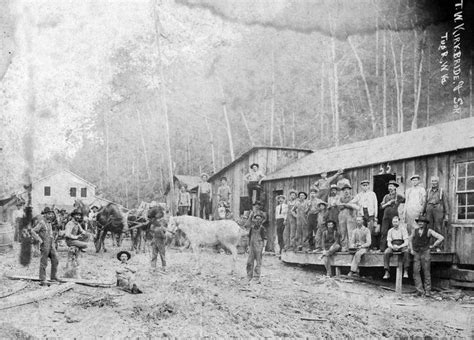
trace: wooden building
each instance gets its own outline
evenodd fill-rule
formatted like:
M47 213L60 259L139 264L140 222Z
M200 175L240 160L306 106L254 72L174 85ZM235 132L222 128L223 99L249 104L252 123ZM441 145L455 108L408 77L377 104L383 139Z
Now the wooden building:
M267 211L274 211L276 195L283 193L287 194L290 189L308 192L311 185L319 178L321 173L326 171L330 174L339 169L345 169L344 174L352 184L354 194L360 190L360 180L369 178L373 190L380 201L387 192L387 182L391 179L396 179L400 184L398 191L403 193L411 175L418 173L422 184L427 190L430 185L430 176L437 175L440 179L440 186L449 197L450 211L450 218L446 243L446 249L456 253L459 264L474 268L474 196L474 118L468 118L406 132L317 151L279 170L269 174L264 182L264 189L267 193ZM269 247L274 244L270 240L275 238L274 224L274 216L270 213Z
M177 209L176 200L178 191L182 185L186 185L187 189L191 196L191 214L196 217L198 212L197 201L197 187L200 181L200 176L178 175L174 175L173 181L174 193L174 198L172 199L170 195L170 186L169 182L165 192L166 201L167 205L170 209L170 212L174 215L176 215Z
M93 184L68 170L60 170L40 179L33 181L31 196L32 200L33 214L39 214L45 206L54 207L61 209L65 209L69 211L73 209L73 204L76 199L80 199L87 204L97 204L100 198L96 197L96 185ZM27 202L26 192L22 192L20 195Z
M248 198L247 184L244 180L244 177L250 170L249 166L253 163L258 163L261 171L267 175L281 169L285 166L294 162L312 152L311 150L294 148L278 147L269 147L260 146L253 147L229 164L211 176L210 175L209 181L212 185L213 199L213 212L216 208L217 204L217 193L221 177L225 176L232 191L231 204L232 213L234 217L240 216L246 210L250 210L250 202Z

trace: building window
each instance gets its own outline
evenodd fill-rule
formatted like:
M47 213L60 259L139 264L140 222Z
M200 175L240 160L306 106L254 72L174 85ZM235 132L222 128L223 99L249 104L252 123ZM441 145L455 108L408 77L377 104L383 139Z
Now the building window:
M72 187L70 189L70 196L72 197L76 197L76 188Z
M457 213L457 220L474 220L474 161L457 163L457 178L456 176L457 182L456 191L457 201L456 199L457 205L456 209Z
M81 188L81 197L87 197L87 188Z
M51 196L51 187L49 186L45 186L44 189L44 196Z

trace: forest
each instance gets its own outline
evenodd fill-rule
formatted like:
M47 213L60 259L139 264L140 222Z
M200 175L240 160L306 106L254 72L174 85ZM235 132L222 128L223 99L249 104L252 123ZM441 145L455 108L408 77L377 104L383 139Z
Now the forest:
M274 0L226 2L216 0L104 1L1 0L0 64L0 197L15 192L31 179L39 178L58 169L66 168L94 183L105 197L132 208L142 201L160 200L172 174L198 175L202 172L214 173L251 147L263 145L318 149L420 128L442 122L473 116L472 79L474 53L473 32L473 2L415 0L353 1L318 1Z

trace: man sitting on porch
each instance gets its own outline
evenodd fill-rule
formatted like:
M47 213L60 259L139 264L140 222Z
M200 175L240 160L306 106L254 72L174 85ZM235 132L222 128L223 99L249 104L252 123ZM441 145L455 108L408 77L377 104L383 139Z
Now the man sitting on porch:
M353 231L350 238L350 243L349 250L356 250L351 264L351 268L348 276L359 276L359 265L361 261L362 257L368 250L371 244L371 235L370 231L364 224L364 220L362 216L358 216L356 219L356 227Z
M392 223L393 227L388 231L387 240L387 247L384 253L384 262L385 274L382 279L389 279L390 277L389 269L390 259L394 251L401 252L403 253L404 278L408 278L409 257L408 248L408 241L409 237L405 225L400 225L399 216L393 216Z

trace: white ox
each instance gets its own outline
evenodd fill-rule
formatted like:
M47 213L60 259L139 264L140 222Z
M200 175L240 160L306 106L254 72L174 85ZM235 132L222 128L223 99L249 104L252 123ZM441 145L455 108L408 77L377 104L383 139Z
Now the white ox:
M234 220L225 220L211 221L205 220L192 216L178 216L176 217L170 217L168 227L171 232L176 232L178 229L185 233L190 242L190 245L196 257L199 267L199 260L197 256L200 246L211 246L220 244L232 252L232 265L231 274L234 274L237 255L237 246L242 236L247 234L248 232L240 227Z

